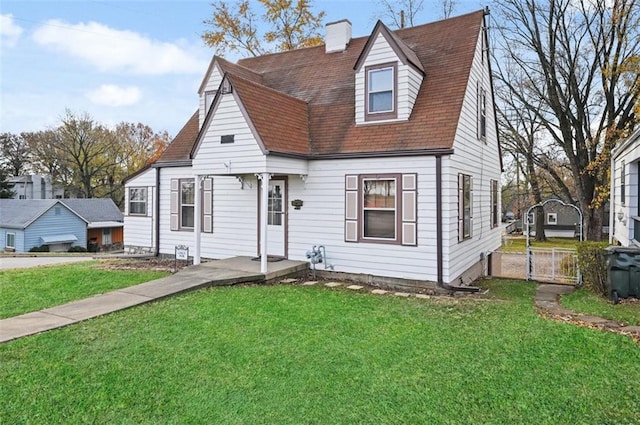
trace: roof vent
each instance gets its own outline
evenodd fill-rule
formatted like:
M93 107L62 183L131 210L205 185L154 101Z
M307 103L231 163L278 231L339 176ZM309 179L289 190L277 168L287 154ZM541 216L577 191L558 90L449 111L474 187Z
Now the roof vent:
M327 53L338 52L346 50L347 45L351 39L352 31L352 25L350 21L346 19L326 24L325 51Z

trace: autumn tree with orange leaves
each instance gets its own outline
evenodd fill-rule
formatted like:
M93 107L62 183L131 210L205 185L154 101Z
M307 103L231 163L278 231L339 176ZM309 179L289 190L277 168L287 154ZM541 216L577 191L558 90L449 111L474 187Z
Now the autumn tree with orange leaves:
M240 0L233 4L227 1L216 1L212 2L213 12L210 18L203 21L210 28L202 34L203 41L209 46L213 47L218 55L223 55L228 52L236 52L243 56L256 56L276 51L285 51L322 44L323 40L321 31L324 12L313 13L310 0L258 0L261 10L257 10L255 4L247 0Z

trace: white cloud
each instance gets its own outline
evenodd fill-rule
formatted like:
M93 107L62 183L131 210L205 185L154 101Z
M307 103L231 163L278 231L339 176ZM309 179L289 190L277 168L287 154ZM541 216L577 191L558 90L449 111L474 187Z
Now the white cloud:
M0 46L14 47L23 31L24 29L14 23L13 14L0 14Z
M114 106L126 106L136 104L141 98L141 92L139 88L135 86L121 87L109 84L99 86L101 87L88 93L87 96L91 102L101 105Z
M34 31L33 38L38 44L51 47L71 56L87 61L101 71L106 72L112 71L146 75L158 75L174 73L203 73L207 66L207 61L200 58L195 48L190 48L183 43L172 43L153 40L133 31L114 29L102 24L94 22L73 24L58 20L50 20Z

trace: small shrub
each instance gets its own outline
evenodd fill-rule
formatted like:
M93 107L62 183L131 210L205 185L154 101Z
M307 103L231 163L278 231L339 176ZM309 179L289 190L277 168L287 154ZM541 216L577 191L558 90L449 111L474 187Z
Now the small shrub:
M72 253L75 252L87 252L87 249L81 246L71 246L68 250L68 252Z
M596 242L588 241L578 243L577 250L578 264L582 274L584 285L593 292L599 295L607 296L607 261L605 248L609 245L605 242Z
M33 247L28 251L31 252L49 252L49 246L47 245L42 245L40 246Z

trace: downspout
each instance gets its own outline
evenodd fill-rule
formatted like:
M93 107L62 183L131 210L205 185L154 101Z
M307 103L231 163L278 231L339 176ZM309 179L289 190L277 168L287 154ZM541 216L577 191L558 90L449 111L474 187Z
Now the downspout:
M160 224L159 220L160 206L160 172L161 168L157 166L156 171L156 182L155 205L155 215L154 219L155 225L155 257L159 256L160 252L159 248L160 242Z
M451 286L443 281L443 228L442 205L442 159L441 155L436 155L436 231L437 253L437 285L442 288L449 291L475 292L479 292L480 288L476 287Z
M443 275L443 230L442 207L442 157L438 154L435 159L436 161L436 223L437 245L437 284L444 288Z

